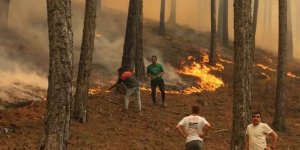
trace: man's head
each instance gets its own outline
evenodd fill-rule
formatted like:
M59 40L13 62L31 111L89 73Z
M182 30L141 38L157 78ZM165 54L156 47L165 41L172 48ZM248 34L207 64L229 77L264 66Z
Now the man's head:
M157 56L155 55L154 54L151 58L151 60L152 64L156 64L157 60Z
M123 67L122 67L117 70L119 74L120 75L126 71L127 70Z
M192 108L192 113L195 114L199 114L200 110L200 107L197 105L193 105Z
M258 125L261 121L261 116L260 112L256 111L258 112L253 112L252 115L252 121L253 125Z

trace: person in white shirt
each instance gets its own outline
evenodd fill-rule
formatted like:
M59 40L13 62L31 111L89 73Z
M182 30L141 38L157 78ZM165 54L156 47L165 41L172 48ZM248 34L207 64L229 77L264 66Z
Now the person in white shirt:
M192 106L192 114L188 116L183 118L178 124L176 127L176 128L179 132L186 140L185 149L188 150L203 150L203 140L206 135L211 127L211 125L207 122L205 118L204 118L199 115L200 107L195 105L196 106Z
M261 116L260 112L253 112L252 115L252 124L250 124L247 126L246 133L246 142L245 149L248 150L268 150L275 149L277 144L278 135L265 123L262 123L261 120ZM272 139L272 143L271 145L267 145L266 139L267 135L271 135Z

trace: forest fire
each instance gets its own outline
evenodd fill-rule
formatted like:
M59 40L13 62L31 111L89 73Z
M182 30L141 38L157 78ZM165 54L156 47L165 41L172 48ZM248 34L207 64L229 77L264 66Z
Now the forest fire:
M206 54L202 54L203 58L202 63L198 63L196 62L194 57L190 56L188 58L188 62L182 62L182 64L183 68L177 72L185 75L192 76L198 78L198 81L196 86L189 87L183 90L184 95L185 94L198 93L204 91L214 91L218 88L225 85L224 84L222 80L223 79L218 78L215 76L209 73L211 70L220 71L224 70L224 66L222 64L218 64L217 62L216 66L213 66L211 67L204 64L208 63L208 55Z
M100 86L95 87L97 88L90 88L88 91L89 96L90 95L94 95L100 93L101 91L101 90Z
M265 70L272 71L270 72L275 72L278 70L269 67L262 64L256 64L255 66L259 67ZM286 75L289 77L293 78L300 79L300 77L296 75L291 72L287 72Z

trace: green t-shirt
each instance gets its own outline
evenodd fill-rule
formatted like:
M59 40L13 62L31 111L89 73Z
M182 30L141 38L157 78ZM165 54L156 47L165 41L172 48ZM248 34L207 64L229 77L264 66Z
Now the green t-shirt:
M150 64L147 68L147 74L154 76L160 75L163 71L164 72L163 68L161 64L155 63L157 64ZM161 78L161 77L162 76L158 77Z

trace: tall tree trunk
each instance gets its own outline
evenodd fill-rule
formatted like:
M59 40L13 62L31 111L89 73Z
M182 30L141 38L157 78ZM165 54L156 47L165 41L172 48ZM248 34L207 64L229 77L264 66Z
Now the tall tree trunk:
M50 55L49 67L48 86L47 105L47 109L45 125L45 135L40 149L45 150L66 150L69 141L70 135L70 106L72 99L72 89L73 67L73 36L71 18L71 0L47 0L48 24L49 45Z
M209 63L211 65L215 65L216 61L216 7L215 0L211 0L211 37L210 46Z
M291 0L287 0L287 56L288 60L294 59L293 58L293 34L292 30L293 32L292 25L292 9Z
M279 0L279 32L278 61L278 65L277 86L276 91L275 110L275 114L274 118L273 125L275 129L281 131L285 131L285 115L284 110L285 98L285 94L286 90L285 87L286 71L287 51L287 1L285 0Z
M141 80L145 79L145 69L143 59L143 49L142 44L143 28L143 1L141 0L130 0L129 7L127 25L126 30L125 41L123 51L122 63L122 67L128 68L133 70L134 66L135 66L136 75L137 79L141 81Z
M10 0L0 0L0 30L3 30L7 28L8 26L8 20L9 8Z
M224 18L223 20L224 14L223 16L224 10L224 0L219 0L218 13L218 25L217 36L221 38L222 38L223 34L223 22Z
M234 3L234 90L233 113L233 125L231 141L231 150L243 150L245 145L244 146L245 136L245 130L249 122L250 116L250 106L252 94L252 60L251 53L252 45L251 14L251 1L239 0L235 0Z
M75 96L74 101L74 110L73 117L80 122L85 123L87 122L87 103L89 86L90 80L91 68L92 58L94 47L94 42L96 23L96 18L97 4L97 0L86 0L85 15L83 34L82 42L80 59L77 80L77 84Z
M176 0L171 0L171 6L170 15L168 21L168 23L173 24L173 25L176 24Z
M160 35L164 35L165 33L165 0L161 0L161 4L160 17L159 33Z
M224 0L223 5L224 6L223 9L223 45L224 47L228 47L228 37L229 39L228 34L228 0Z
M258 8L259 0L255 0L254 3L253 15L252 24L252 50L251 54L253 61L254 59L254 53L256 46L256 36L257 20Z
M138 7L136 19L137 21L137 32L135 52L135 74L138 81L144 81L146 80L145 71L145 67L143 53L143 43L142 45L143 39L143 2L144 1L140 0L137 5L137 9Z

